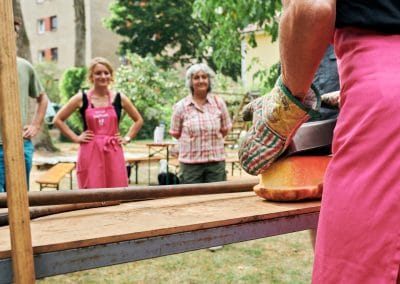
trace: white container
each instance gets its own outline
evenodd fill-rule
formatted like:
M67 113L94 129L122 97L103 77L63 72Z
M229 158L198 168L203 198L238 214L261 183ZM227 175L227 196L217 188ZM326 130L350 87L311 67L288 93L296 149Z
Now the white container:
M164 129L166 128L158 126L157 126L154 131L154 143L163 143L164 133Z

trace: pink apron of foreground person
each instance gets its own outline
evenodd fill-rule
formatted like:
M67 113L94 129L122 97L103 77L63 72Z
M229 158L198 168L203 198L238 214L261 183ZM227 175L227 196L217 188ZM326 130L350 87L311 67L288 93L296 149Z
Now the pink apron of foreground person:
M328 44L333 40L339 68L341 90L340 95L341 110L338 118L333 140L333 157L326 172L317 235L314 266L312 278L313 283L329 284L338 283L354 284L399 283L400 253L400 143L398 136L400 125L400 0L365 1L361 0L326 0L310 1L294 0L284 1L284 10L280 24L280 53L282 65L282 75L275 88L254 108L253 124L240 149L240 160L245 169L254 174L264 172L286 148L297 129L318 107L318 97L310 88L313 76ZM266 158L255 161L251 159L254 152Z
M128 180L122 145L130 142L137 134L143 124L143 119L130 100L125 95L111 91L109 88L113 78L113 70L110 63L105 58L94 58L88 70L88 77L93 86L87 93L80 93L71 98L69 102L59 111L54 119L54 124L60 128L61 132L71 139L73 142L80 143L80 148L78 153L77 170L78 187L81 189L124 187L128 186ZM79 135L75 134L64 122L77 108L81 112L84 128L84 132ZM118 125L122 110L125 110L132 119L134 123L126 134L124 138L121 137Z

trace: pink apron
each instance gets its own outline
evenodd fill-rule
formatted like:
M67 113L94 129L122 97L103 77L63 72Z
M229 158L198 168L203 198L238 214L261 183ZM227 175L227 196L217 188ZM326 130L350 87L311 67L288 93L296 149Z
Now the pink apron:
M88 92L88 107L85 112L85 117L87 125L87 129L93 131L94 135L94 139L88 143L81 143L78 155L77 172L78 185L80 189L97 188L101 188L124 187L128 186L128 179L122 147L114 135L119 132L118 127L118 119L115 110L110 101L110 93L108 96L110 104L106 107L101 107L93 108L91 102L92 92Z
M333 148L333 158L326 172L317 236L316 251L313 275L313 283L380 284L396 283L400 262L400 77L400 35L386 35L348 28L335 31L335 49L338 61L341 84L341 109L334 135Z

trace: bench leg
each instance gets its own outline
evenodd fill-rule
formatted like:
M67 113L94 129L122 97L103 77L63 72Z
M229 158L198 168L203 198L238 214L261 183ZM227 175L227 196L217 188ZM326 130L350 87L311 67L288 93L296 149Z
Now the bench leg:
M138 184L138 162L136 162L134 163L135 171L135 184Z

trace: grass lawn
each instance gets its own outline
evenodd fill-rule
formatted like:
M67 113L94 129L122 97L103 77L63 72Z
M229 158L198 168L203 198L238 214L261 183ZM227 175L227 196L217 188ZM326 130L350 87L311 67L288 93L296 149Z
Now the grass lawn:
M223 249L212 252L207 249L123 264L61 275L38 280L37 283L136 283L267 283L311 283L313 252L308 232L304 231L224 246ZM144 141L136 141L128 146L125 150L134 153L149 153ZM69 143L57 143L63 153L76 153L78 145ZM147 183L148 171L147 164L144 164L138 169L141 183ZM34 182L35 175L40 173L37 169L33 169L31 180L31 190L38 186ZM61 187L64 190L69 190L69 181L67 177ZM157 177L158 169L158 163L154 163L153 178ZM227 149L228 155L233 156L237 155L236 150ZM76 188L75 179L74 175L74 188Z
M311 283L313 253L308 232L303 231L294 233L224 246L222 249L212 252L207 249L129 263L56 276L37 281L38 284L53 283L170 283L290 283Z

